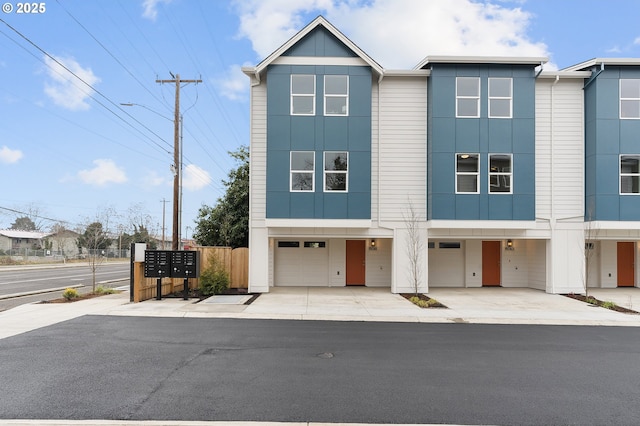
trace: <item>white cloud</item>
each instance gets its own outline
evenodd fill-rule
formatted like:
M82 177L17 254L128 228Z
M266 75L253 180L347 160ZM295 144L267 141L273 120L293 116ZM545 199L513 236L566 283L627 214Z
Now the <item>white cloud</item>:
M155 171L151 171L147 173L147 175L143 177L142 181L143 181L144 185L149 186L155 187L163 184L168 181L167 180L161 176L159 176ZM173 179L170 181L173 182Z
M640 45L640 37L636 37L638 38L635 38L633 44L636 45Z
M216 79L214 82L219 88L222 95L231 100L243 100L248 94L247 76L243 74L239 65L231 65L228 69L223 78ZM253 64L246 63L242 66L250 66Z
M110 159L97 159L92 162L96 166L92 169L79 171L78 174L79 179L84 183L97 186L104 186L110 183L123 183L127 181L126 175L123 169L119 167Z
M0 162L8 164L17 163L23 156L22 151L18 150L13 150L3 145L0 149Z
M211 177L209 173L203 169L195 165L191 164L186 166L183 172L182 181L182 186L186 189L192 191L196 191L201 189L211 183Z
M156 20L158 11L157 12L157 7L159 3L169 4L173 0L144 0L142 5L144 9L142 16L147 19L154 21Z
M403 69L412 68L426 56L435 55L549 56L548 48L544 43L531 41L526 34L532 15L518 7L466 0L372 0L365 2L346 0L301 0L293 2L289 0L238 0L233 4L240 17L239 36L248 38L261 60L274 51L314 17L321 14L375 60L388 69Z
M73 57L55 57L55 60L45 55L44 60L47 67L46 71L50 79L45 85L45 93L52 99L55 104L71 110L86 110L91 107L87 101L90 91L86 84L92 86L101 81L93 72L90 68L83 68Z

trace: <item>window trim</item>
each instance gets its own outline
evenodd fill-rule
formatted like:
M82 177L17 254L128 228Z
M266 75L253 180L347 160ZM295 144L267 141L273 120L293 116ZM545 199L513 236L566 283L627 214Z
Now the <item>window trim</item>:
M314 116L316 113L316 75L312 74L291 74L290 79L290 115L295 116ZM294 77L313 77L313 94L306 93L302 93L298 94L293 92L293 81ZM312 113L294 113L294 97L306 97L304 98L312 97Z
M513 194L513 153L489 153L487 166L488 170L488 177L487 188L488 194L495 195L508 195ZM508 156L510 159L510 172L491 172L491 156ZM491 176L509 176L510 186L508 192L498 191L492 191L491 180Z
M456 101L455 105L456 111L456 118L480 118L481 112L481 106L480 102L481 94L481 82L480 77L470 77L460 76L456 78L456 85L455 89L456 93ZM458 94L458 82L463 79L473 79L477 81L477 96L463 96ZM459 100L462 99L476 99L476 104L477 114L473 116L471 115L459 115Z
M323 82L324 97L323 98L323 112L325 116L348 117L349 115L349 75L334 75L330 74L328 75L324 75ZM326 83L327 77L346 77L346 94L327 94L326 89L327 85ZM344 114L336 113L327 113L327 98L345 98L345 106L346 110Z
M290 170L289 191L292 192L306 193L311 192L315 192L315 151L290 151ZM311 153L313 160L313 166L312 170L303 170L293 169L293 157L294 153ZM293 189L293 173L306 173L311 174L312 180L311 179L312 184L310 190Z
M349 188L349 151L323 151L323 192L330 193L347 193ZM326 167L326 154L333 154L335 153L344 153L346 156L346 162L347 168L345 171L327 170ZM337 190L327 189L326 180L328 173L333 174L345 174L345 190Z
M637 158L640 164L640 154L620 154L619 157L619 163L618 161L619 167L619 195L624 196L636 196L640 195L640 187L639 192L622 192L622 180L623 176L630 177L638 177L639 185L640 186L640 171L633 173L622 173L622 157L632 157Z
M460 153L455 153L454 159L455 181L454 183L455 187L455 194L480 194L480 181L481 159L479 153L470 153L462 152ZM463 155L474 156L477 158L477 172L458 172L458 157ZM476 176L476 189L474 192L464 191L458 191L458 176Z
M489 77L488 80L488 97L487 104L488 114L488 118L503 119L509 119L513 118L513 78L509 77ZM491 96L491 84L493 80L508 80L509 82L510 96L506 97L502 96ZM509 100L509 116L492 116L491 101L493 100Z
M636 81L640 87L640 79L628 78L619 78L619 118L622 120L640 120L640 113L634 117L623 117L622 112L622 105L623 101L634 101L639 104L640 104L640 93L639 97L629 98L622 98L622 82L630 80L632 81ZM639 106L639 112L640 110L640 105Z

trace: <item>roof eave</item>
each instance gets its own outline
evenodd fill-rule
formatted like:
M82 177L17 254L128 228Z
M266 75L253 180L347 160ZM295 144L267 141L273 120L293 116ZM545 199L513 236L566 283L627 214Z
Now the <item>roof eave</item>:
M439 63L450 64L500 64L523 65L531 65L538 66L548 62L548 57L518 57L496 56L427 56L413 69L419 69L424 67L429 64Z

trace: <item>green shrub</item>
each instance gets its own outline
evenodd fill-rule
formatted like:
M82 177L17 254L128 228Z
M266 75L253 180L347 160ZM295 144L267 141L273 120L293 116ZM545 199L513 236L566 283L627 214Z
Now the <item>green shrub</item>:
M116 293L114 292L116 291L112 288L105 287L100 285L101 286L97 286L94 293L96 294L103 295Z
M609 301L603 301L601 305L603 308L610 309L612 310L616 308L616 306L615 302Z
M199 285L202 295L207 296L224 293L223 292L228 289L230 281L229 275L222 264L215 255L213 256L206 267L201 273L199 279Z
M72 288L66 288L62 294L62 295L65 299L69 301L71 300L79 297L78 291L76 289Z

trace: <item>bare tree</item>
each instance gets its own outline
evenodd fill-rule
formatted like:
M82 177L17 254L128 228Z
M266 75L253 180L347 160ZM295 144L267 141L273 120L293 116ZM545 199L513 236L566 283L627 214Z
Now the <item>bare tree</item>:
M412 202L409 199L407 212L403 214L403 218L408 234L406 250L409 261L409 274L412 287L416 296L418 294L418 290L423 274L422 262L424 246L423 236L421 232L420 225L421 219L419 214L414 207Z
M86 258L92 273L92 291L95 292L96 286L96 272L100 265L105 261L108 249L113 241L109 238L110 232L110 218L115 216L114 208L106 208L100 213L86 226L84 231L78 238L78 247L81 252L83 248L87 248Z

